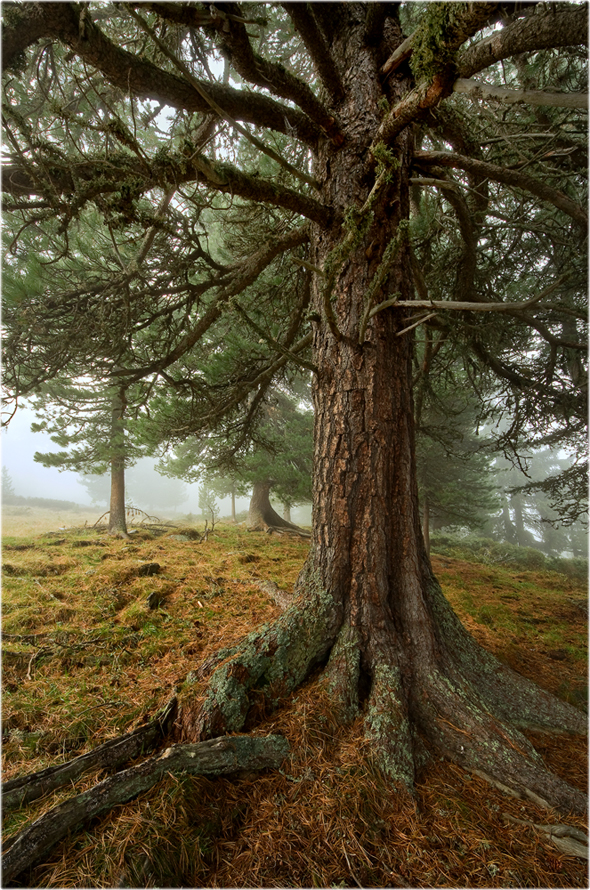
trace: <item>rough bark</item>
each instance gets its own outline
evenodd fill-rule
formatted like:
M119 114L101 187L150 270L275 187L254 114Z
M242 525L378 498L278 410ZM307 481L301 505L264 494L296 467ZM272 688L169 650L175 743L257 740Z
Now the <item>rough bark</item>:
M526 728L585 733L587 720L575 708L560 702L496 660L475 643L456 618L433 575L421 531L416 476L413 422L411 340L405 330L407 308L394 305L409 300L411 283L410 261L402 234L409 207L409 173L412 150L411 133L405 130L397 140L388 176L368 200L376 178L367 174L366 156L379 120L376 62L357 28L358 7L346 7L347 22L331 46L340 59L348 101L341 110L342 125L350 138L339 151L327 142L320 153L315 176L326 183L325 199L349 216L348 232L339 226L311 229L311 263L326 272L314 287L314 401L315 405L313 530L309 557L297 585L302 596L273 625L224 655L225 663L213 673L204 707L195 715L187 705L181 722L187 737L206 737L243 728L254 705L272 709L317 663L325 663L324 678L344 722L361 715L375 761L394 784L411 791L426 750L455 761L514 795L565 811L586 809L586 796L549 772L521 730ZM391 105L409 89L403 74L391 81ZM387 249L396 242L397 253Z
M71 798L47 812L15 837L3 857L2 879L5 886L37 861L72 830L120 804L128 801L150 788L168 773L186 773L213 777L280 766L290 750L288 742L282 736L269 736L265 738L238 737L229 739L214 739L196 744L178 745L169 748L161 755L147 760L105 780L91 789Z
M341 4L336 17L327 3L307 8L340 74L344 98L338 109L338 122L345 137L340 146L312 126L306 143L318 147L315 176L323 185L321 200L309 214L310 266L324 271L314 279L312 312L315 416L313 532L309 556L298 582L295 601L277 619L203 667L201 677L212 671L202 706L185 700L177 723L183 739L192 742L241 731L258 712L275 708L319 666L343 722L361 715L374 759L393 784L410 791L426 750L453 760L512 794L566 811L585 809L585 796L550 773L521 730L525 728L585 733L586 718L497 661L477 645L456 618L433 575L421 531L416 478L412 392L412 346L407 317L412 291L410 255L403 231L409 215L409 177L413 156L423 168L449 166L527 190L582 222L584 211L565 195L525 174L449 152L413 152L411 121L451 90L452 70L414 95L412 77L400 67L383 83L378 72L403 39L396 21L388 16L380 49L367 39L366 4ZM146 88L155 65L111 51L94 26L82 39L71 4L47 4L35 14L61 20L54 32L113 82L140 95L160 96L178 107L201 108L184 82L160 70L154 90ZM186 748L110 778L81 802L93 815L147 788L174 763L187 769ZM303 134L301 113L291 109L283 123L282 106L257 94L226 90L221 97L244 106L239 119ZM265 528L290 526L269 507L270 482L261 486L251 508L251 523ZM7 850L9 866L23 849L31 864L41 830L31 826L30 834ZM80 798L70 808L56 813L61 826L79 824ZM203 326L217 319L232 289L228 288L204 317ZM380 150L382 169L375 169L379 138L389 140L389 153ZM245 190L242 196L265 201L265 192ZM181 347L196 343L200 329L193 330ZM484 15L484 4L475 5L474 17ZM383 98L394 111L383 115ZM170 353L163 368L180 356ZM237 745L235 737L220 744Z

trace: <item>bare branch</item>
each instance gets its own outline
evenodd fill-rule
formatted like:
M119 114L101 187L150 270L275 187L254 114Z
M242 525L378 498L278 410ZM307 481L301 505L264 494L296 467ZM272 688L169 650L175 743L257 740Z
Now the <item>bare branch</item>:
M457 168L473 173L479 172L494 181L504 183L527 191L539 198L552 204L575 220L581 226L586 228L588 220L584 209L562 192L522 172L508 169L498 165L450 152L434 151L417 151L414 156L416 162L421 166L427 167L434 165Z
M453 91L459 93L467 95L469 99L492 99L507 104L515 104L522 103L531 105L587 109L589 102L588 93L553 93L541 91L523 90L517 90L488 85L475 80L460 78L453 85Z
M396 70L411 56L413 49L413 40L416 32L408 37L397 47L384 64L381 69L382 74L390 74Z

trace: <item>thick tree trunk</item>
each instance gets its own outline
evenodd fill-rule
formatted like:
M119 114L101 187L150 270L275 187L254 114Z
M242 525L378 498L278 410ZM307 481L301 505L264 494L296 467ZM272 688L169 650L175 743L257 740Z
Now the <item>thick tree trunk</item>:
M125 494L125 433L123 420L125 408L125 392L122 388L114 393L112 404L111 437L111 484L109 526L109 535L127 537Z
M249 507L248 522L248 527L252 530L285 529L290 529L296 531L301 531L298 527L287 520L282 518L274 509L270 503L269 496L273 483L272 479L260 482L256 482L253 487L253 491Z
M482 650L461 626L433 576L421 529L416 478L412 392L412 338L407 310L393 305L397 293L401 302L412 296L410 264L402 229L409 213L408 182L412 147L410 130L404 131L386 162L389 172L367 205L378 172L370 168L369 136L379 128L379 71L356 18L364 15L359 4L339 9L348 20L334 49L348 84L348 101L339 114L349 138L340 149L327 142L320 155L315 178L328 183L326 200L342 210L332 229L312 227L311 262L326 273L314 282L314 401L315 407L313 529L310 553L296 589L302 596L274 625L248 638L212 676L206 700L196 715L186 708L181 721L186 734L203 738L242 728L255 695L265 697L270 708L303 680L315 664L325 663L324 678L344 722L363 714L366 735L377 763L395 785L412 790L416 771L428 751L445 756L513 794L563 809L585 810L586 797L548 771L520 728L586 732L586 720L578 710L553 698ZM411 85L395 74L390 99L392 105Z

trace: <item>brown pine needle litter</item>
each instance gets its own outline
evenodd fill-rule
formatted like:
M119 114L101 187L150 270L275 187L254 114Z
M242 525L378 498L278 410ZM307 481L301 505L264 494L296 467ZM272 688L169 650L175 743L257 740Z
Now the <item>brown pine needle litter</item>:
M74 833L26 876L31 887L586 887L586 862L561 852L548 836L530 826L565 823L587 831L580 818L560 816L507 796L452 764L432 759L419 776L416 802L393 791L373 767L360 720L347 727L338 726L320 678L315 676L277 711L249 727L254 734L282 733L291 743L291 756L278 771L217 780L170 775L151 790ZM5 549L4 558L11 567L4 577L3 739L4 779L70 759L150 718L174 690L195 700L202 696L206 681L195 675L203 661L278 614L278 609L255 582L268 579L291 590L307 551L306 541L275 538L223 524L200 546L144 529L128 543L83 531L31 539L29 549ZM434 557L435 570L451 602L472 633L495 654L558 695L580 706L586 683L586 615L576 604L585 597L585 584L553 573L523 572ZM587 787L587 750L584 740L536 734L529 736L551 769L579 788ZM6 838L74 792L64 788L4 818ZM92 787L104 774L86 775L75 784L76 793ZM139 576L138 567L153 561L161 565L158 575ZM145 601L153 591L160 592L160 606L151 610Z

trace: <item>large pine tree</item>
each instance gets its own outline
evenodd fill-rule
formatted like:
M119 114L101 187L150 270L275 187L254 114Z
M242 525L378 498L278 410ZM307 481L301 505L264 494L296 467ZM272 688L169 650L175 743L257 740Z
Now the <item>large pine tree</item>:
M156 269L125 263L117 271L95 262L53 290L48 265L39 292L9 306L9 382L18 396L55 371L49 355L53 333L42 322L48 307L64 320L61 345L91 355L99 346L82 332L68 342L67 325L85 316L129 342L124 380L162 381L190 394L206 425L238 408L251 419L274 378L294 360L311 368L315 411L312 543L297 586L299 599L277 622L237 648L212 675L202 707L183 700L179 722L186 740L242 731L254 696L271 707L319 666L344 721L361 713L375 759L393 784L412 790L418 757L425 747L514 792L565 810L585 808L585 796L548 771L521 729L585 732L586 718L483 652L460 624L434 578L421 535L415 462L413 384L418 374L414 334L427 324L438 359L454 348L477 392L494 375L512 421L512 437L578 436L585 425L585 225L584 68L587 27L586 4L492 3L75 4L49 2L5 7L3 37L7 163L2 180L14 223L11 252L42 230L48 258L62 263L75 249L73 234L95 212L116 240L157 230L162 244ZM216 325L230 324L252 334L240 368L208 389L207 362L188 379L176 363L208 339L211 361L223 348L210 349ZM208 245L207 230L213 216L224 229L224 250ZM277 313L268 317L253 283L267 274L265 297Z

